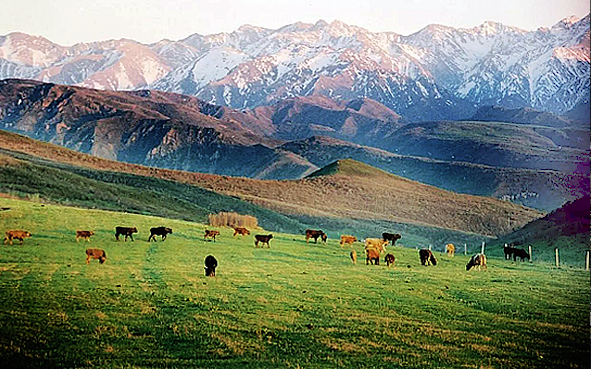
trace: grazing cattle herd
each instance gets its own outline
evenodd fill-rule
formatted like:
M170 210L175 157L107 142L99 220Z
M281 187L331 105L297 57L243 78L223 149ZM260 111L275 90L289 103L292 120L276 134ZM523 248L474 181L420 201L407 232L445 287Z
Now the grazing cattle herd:
M390 244L394 246L395 242L403 237L399 234L383 232L382 238L368 238L361 240L364 244L364 253L366 257L366 265L380 265L380 255L386 252L386 246ZM506 259L510 260L513 256L513 261L530 259L530 254L523 249L518 249L512 246L504 245L503 250ZM23 230L10 230L5 233L4 244L8 243L13 244L13 240L19 240L22 246L24 239L31 237L31 233ZM472 256L466 266L467 271L474 268L487 270L486 256L481 252ZM97 259L102 265L107 259L105 250L97 248L89 248L85 250L86 256L86 264L90 264L90 259ZM419 250L419 259L422 266L437 265L437 260L430 249L423 248ZM157 241L155 236L161 236L161 241L165 240L169 234L173 233L171 228L161 226L151 228L148 242ZM115 230L115 239L119 242L119 236L125 236L124 242L129 238L134 241L133 234L138 232L137 227L127 227L117 226ZM326 233L321 230L308 230L304 232L306 244L312 237L316 244L319 237L325 244L328 238ZM215 272L218 262L214 256L210 255L205 258L205 276L216 276ZM254 238L254 248L265 247L270 248L269 241L274 238L272 234L264 235L256 234ZM341 235L340 240L341 249L346 245L351 247L358 241L357 237L349 235ZM93 231L83 230L77 230L75 239L77 244L81 238L90 243L90 237L94 235ZM205 229L204 241L210 238L214 241L221 231ZM239 235L244 236L250 235L250 231L243 227L233 227L234 232L233 236ZM455 247L452 243L447 243L444 248L448 257L454 257ZM387 267L394 266L395 256L391 253L387 253L384 258ZM349 254L353 264L357 264L357 252L353 249Z

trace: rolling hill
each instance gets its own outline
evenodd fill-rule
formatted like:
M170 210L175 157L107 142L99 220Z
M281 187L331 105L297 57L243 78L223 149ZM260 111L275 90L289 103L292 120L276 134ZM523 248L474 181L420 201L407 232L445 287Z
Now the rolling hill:
M14 159L24 160L20 153L27 152L28 156L43 158L45 168L50 162L61 163L77 167L68 170L80 175L87 169L92 169L93 177L104 172L119 172L171 180L197 186L255 204L295 219L313 218L317 219L301 222L308 224L323 224L322 219L348 219L413 225L423 227L431 227L456 232L463 232L486 236L492 236L509 232L542 215L540 212L507 202L484 197L457 194L396 176L351 160L340 161L334 164L340 170L330 175L315 175L301 180L283 181L258 180L152 168L111 161L78 153L53 145L39 142L17 135L5 133L6 140L12 148L5 146L4 154L13 158L5 160L4 168L15 167ZM372 175L359 175L368 172ZM68 180L63 185L70 185Z
M540 170L490 166L456 161L437 160L420 157L396 154L380 149L353 144L349 142L323 136L315 136L310 138L286 143L278 147L297 154L318 167L323 167L337 160L349 158L400 176L444 189L460 193L498 198L545 211L551 211L570 201L589 193L589 175L584 173L565 173L553 170Z
M272 106L240 111L208 104L193 97L156 91L113 92L19 80L5 80L0 85L0 128L8 130L98 156L133 163L164 168L264 179L298 179L336 160L351 158L404 177L461 193L496 197L544 210L551 210L584 194L582 189L587 188L589 155L579 147L588 140L589 132L575 127L558 128L493 122L438 122L409 124L401 117L384 106L368 99L339 102L321 96L292 98ZM359 144L366 144L391 150L387 151Z

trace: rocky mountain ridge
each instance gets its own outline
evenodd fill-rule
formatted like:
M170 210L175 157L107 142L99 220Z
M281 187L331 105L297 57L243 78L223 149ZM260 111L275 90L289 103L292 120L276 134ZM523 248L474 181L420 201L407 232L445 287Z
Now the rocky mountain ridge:
M370 97L411 121L470 118L481 105L500 105L509 108L528 107L563 114L589 99L589 15L581 19L565 18L552 27L528 31L489 21L473 28L455 28L432 24L411 35L405 36L390 32L373 32L341 22L296 23L274 30L246 25L231 33L208 35L195 34L178 41L165 40L149 45L125 39L79 44L68 47L57 45L41 37L16 33L0 36L0 78L31 78L50 82L113 90L149 88L196 96L209 103L243 109L274 104L289 97L322 95L343 101Z

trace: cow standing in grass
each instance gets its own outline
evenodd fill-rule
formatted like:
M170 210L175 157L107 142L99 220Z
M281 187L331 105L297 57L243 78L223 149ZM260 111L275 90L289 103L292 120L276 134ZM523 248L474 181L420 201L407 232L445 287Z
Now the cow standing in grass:
M402 238L400 234L396 234L388 233L384 232L382 235L384 241L391 241L391 245L394 246L396 241Z
M150 229L150 236L148 240L149 242L153 239L155 242L156 240L155 236L159 235L161 236L161 240L163 241L167 238L167 234L171 234L172 233L172 229L171 228L163 227L156 227Z
M448 257L453 257L455 253L455 246L453 244L449 243L450 244L446 244L446 252Z
M524 261L526 258L529 262L530 259L530 256L528 252L527 252L523 249L514 249L513 255L513 259L515 262L518 257L519 257L521 261Z
M76 236L75 238L77 243L78 243L80 238L84 239L88 242L90 242L90 237L94 235L94 232L92 231L76 231Z
M387 266L389 267L395 263L395 258L393 254L389 253L385 256L385 261Z
M13 240L16 239L20 240L20 244L22 245L24 241L24 238L28 238L31 237L31 233L27 231L21 230L10 230L5 233L4 245L8 242L9 242L11 246L13 244Z
M422 265L427 266L431 264L435 266L436 264L437 266L437 261L431 250L427 249L420 249L419 252L420 261Z
M258 248L259 246L259 241L262 245L261 246L261 249L264 244L268 245L267 246L268 249L270 247L269 242L273 237L272 233L268 235L255 235L255 247Z
M352 250L350 254L351 259L354 265L355 264L357 263L357 254L355 250Z
M246 228L242 227L234 227L234 232L233 236L240 235L244 236L245 235L250 235L250 231Z
M505 245L503 248L503 250L505 257L506 260L510 260L516 250L514 247L509 246Z
M86 261L87 266L89 264L91 259L98 259L101 265L102 264L106 261L106 253L104 250L95 248L88 248L90 249L86 249L86 256L87 254Z
M220 235L220 232L216 230L205 230L204 237L204 241L208 238L212 238L215 243L216 240L216 236Z
M309 229L305 231L306 243L310 240L308 239L313 238L315 243L317 243L317 239L320 237L323 242L326 243L327 239L327 235L321 230L311 230Z
M486 256L483 254L479 253L474 255L473 255L470 260L466 266L466 270L468 271L472 268L476 266L478 266L479 271L483 266L486 271L487 267Z
M131 238L131 241L134 241L133 237L133 233L138 233L137 228L133 227L116 227L116 231L115 236L117 241L119 241L119 236L121 235L125 235L124 242L126 242L128 237Z
M211 255L210 255L206 257L204 262L205 266L205 274L206 276L215 277L215 270L218 265L218 263L215 257Z
M342 248L345 244L346 245L352 246L353 243L357 241L357 239L355 236L345 235L341 235L341 239L340 244Z

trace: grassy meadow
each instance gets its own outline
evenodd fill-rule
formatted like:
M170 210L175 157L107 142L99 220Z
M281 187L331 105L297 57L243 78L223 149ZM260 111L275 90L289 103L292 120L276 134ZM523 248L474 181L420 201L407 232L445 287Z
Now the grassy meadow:
M275 234L270 248L254 248L252 235L233 238L230 228L217 228L222 232L217 242L203 241L204 224L133 214L72 208L0 197L0 218L0 230L25 229L34 235L22 245L0 245L0 360L3 368L477 368L589 368L589 317L590 277L581 267L554 268L548 263L517 263L490 256L488 271L465 271L467 256L460 254L450 258L436 251L437 266L421 267L415 248L388 247L397 259L394 267L365 265L361 242L354 245L360 259L355 266L349 258L350 248L342 249L333 237L325 244L306 244L302 235ZM135 242L114 241L115 226L137 226ZM84 249L94 246L106 250L108 260L101 266L96 259L86 266ZM147 242L150 227L169 226L174 232L163 242ZM204 277L203 259L213 254L219 262L216 278ZM90 243L74 240L76 229L96 231ZM258 229L253 234L270 233Z

